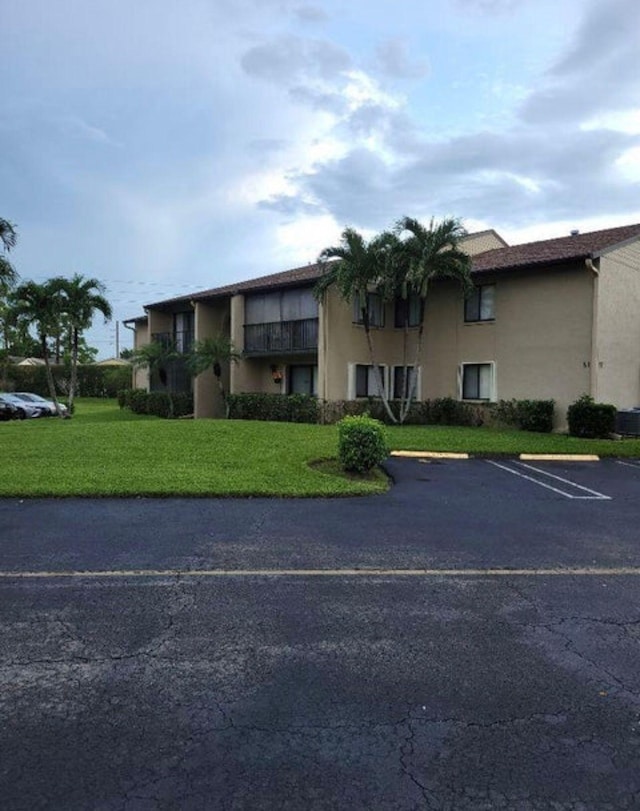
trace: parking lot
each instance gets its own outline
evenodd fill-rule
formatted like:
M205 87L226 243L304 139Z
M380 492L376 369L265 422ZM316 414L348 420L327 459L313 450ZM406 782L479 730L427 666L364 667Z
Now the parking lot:
M387 464L395 484L384 497L333 500L206 499L0 500L0 685L0 797L3 808L128 809L298 808L603 809L635 808L640 800L640 617L640 462L544 463L502 459L426 462L396 459Z

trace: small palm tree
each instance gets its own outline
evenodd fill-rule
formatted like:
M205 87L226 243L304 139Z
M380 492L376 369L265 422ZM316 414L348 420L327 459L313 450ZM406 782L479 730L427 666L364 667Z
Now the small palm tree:
M188 365L193 374L198 375L211 368L216 379L225 408L225 418L229 417L229 406L227 394L222 379L222 367L227 364L236 363L240 360L241 354L236 352L230 339L221 334L216 337L211 337L195 342L188 359Z
M141 346L132 353L131 361L134 368L147 368L150 376L157 374L161 384L165 388L169 402L169 417L174 418L174 404L171 390L168 384L168 370L171 364L181 356L173 341L153 341L148 344Z
M359 232L351 228L343 230L341 245L328 247L321 252L317 262L325 269L317 283L313 293L320 300L329 288L335 287L342 298L350 302L357 300L364 329L376 386L386 412L393 423L398 421L390 408L387 394L385 390L379 365L376 361L371 331L370 291L375 290L386 300L389 287L387 280L394 266L398 248L398 237L390 232L383 232L367 242Z
M98 280L94 278L86 278L76 273L71 279L59 278L51 281L60 296L61 306L71 337L71 378L69 394L69 413L73 411L73 402L77 386L77 374L79 343L83 331L89 328L96 313L101 313L104 317L105 323L112 318L112 307L104 296L105 286Z
M59 416L63 416L58 401L50 361L48 339L57 331L61 316L61 303L59 291L54 280L49 280L41 284L31 281L27 282L17 288L14 294L13 316L24 324L35 327L45 365L47 381L50 395Z
M7 253L16 245L17 239L17 234L15 225L0 217L0 243L2 243L3 253ZM10 287L16 283L18 279L18 275L11 264L5 256L0 255L0 284Z
M396 249L396 267L398 271L396 286L402 285L398 292L406 298L410 295L418 296L420 309L418 331L413 369L417 370L421 354L424 331L424 315L427 296L431 283L436 280L451 279L459 283L466 294L472 289L471 272L471 258L461 249L460 244L466 232L458 219L448 218L438 223L432 219L427 228L415 219L405 216L397 223L395 231L398 236L406 234L406 238L400 241ZM401 406L400 423L406 419L415 393L417 378L415 373L409 377L408 391L403 393ZM405 365L405 380L408 371Z

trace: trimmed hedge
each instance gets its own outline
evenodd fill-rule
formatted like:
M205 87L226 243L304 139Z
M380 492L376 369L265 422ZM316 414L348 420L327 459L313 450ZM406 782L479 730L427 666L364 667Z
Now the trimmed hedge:
M76 396L115 398L119 390L130 388L132 384L132 370L130 366L108 366L78 365L78 379ZM18 366L12 365L8 367L6 388L15 391L27 391L46 397L50 396L46 375L46 368L42 366ZM69 394L70 368L64 365L55 365L51 367L57 394L64 396Z
M413 402L404 424L424 424L457 425L466 426L483 424L484 420L481 410L474 406L449 398L438 398L433 400ZM370 398L351 401L342 401L326 402L322 404L322 421L329 424L337 422L346 416L367 414L379 421L387 424L391 422L380 399L376 398ZM395 414L399 413L400 401L390 401L391 409Z
M338 423L338 455L340 463L344 470L349 472L366 473L379 464L387 457L389 452L386 444L383 427L379 421L363 415L363 416L347 416Z
M543 433L550 433L553 428L553 421L555 404L554 400L513 400L502 400L497 403L493 411L493 417L498 422L517 427L522 430Z
M171 401L168 393L160 391L149 392L138 389L122 390L118 392L118 402L121 408L129 408L133 413L154 415L163 418L169 418L171 410ZM173 417L176 418L193 414L193 394L188 392L181 392L170 395L173 403Z
M570 435L585 438L606 438L614 432L617 410L613 404L597 403L590 396L585 394L569 406L567 413L567 418Z
M286 395L259 393L228 394L229 419L259 420L293 422L300 423L316 423L320 421L320 408L318 399L310 395L298 394Z

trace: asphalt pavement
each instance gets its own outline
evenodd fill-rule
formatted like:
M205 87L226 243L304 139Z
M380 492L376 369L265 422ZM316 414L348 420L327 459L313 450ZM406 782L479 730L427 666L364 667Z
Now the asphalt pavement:
M395 483L387 495L358 499L318 500L247 499L4 500L0 502L0 800L2 809L376 809L629 809L640 807L640 510L640 466L636 462L524 466L512 460L426 463L397 459L388 464Z

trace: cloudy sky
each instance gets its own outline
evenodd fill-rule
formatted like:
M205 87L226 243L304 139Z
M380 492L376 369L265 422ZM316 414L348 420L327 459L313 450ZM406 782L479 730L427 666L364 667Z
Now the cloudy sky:
M144 303L310 263L349 224L371 234L406 214L423 219L454 214L471 230L492 227L512 243L640 221L640 2L629 0L289 0L1 0L3 40L0 69L4 77L0 114L0 216L18 224L19 244L11 256L23 279L80 273L104 280L118 320L141 314ZM115 353L115 327L96 325L88 337L105 358ZM121 347L131 345L130 335L121 328Z

